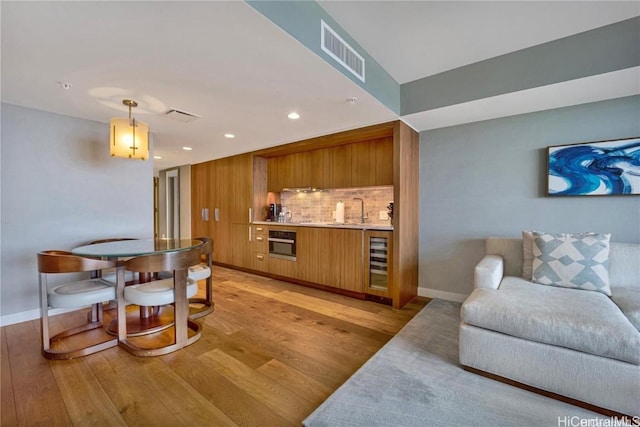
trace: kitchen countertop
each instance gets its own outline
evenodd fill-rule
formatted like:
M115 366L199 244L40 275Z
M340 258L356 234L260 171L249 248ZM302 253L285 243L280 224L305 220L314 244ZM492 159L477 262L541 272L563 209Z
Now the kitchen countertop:
M300 223L296 222L287 222L255 221L252 224L259 225L271 225L284 226L307 227L335 228L346 229L374 230L389 231L393 231L393 226L389 225L362 224L350 223L341 224L335 223L313 222L304 222Z

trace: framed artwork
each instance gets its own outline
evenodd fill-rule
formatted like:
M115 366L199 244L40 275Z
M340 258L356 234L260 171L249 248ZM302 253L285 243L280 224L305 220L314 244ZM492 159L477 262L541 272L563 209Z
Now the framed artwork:
M640 137L632 138L547 147L547 196L554 196L640 195Z

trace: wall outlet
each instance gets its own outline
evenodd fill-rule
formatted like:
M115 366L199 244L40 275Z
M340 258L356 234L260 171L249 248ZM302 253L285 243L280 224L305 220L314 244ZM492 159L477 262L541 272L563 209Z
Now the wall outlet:
M388 212L386 211L379 211L379 219L382 220L389 220Z
M336 211L332 211L332 219L335 219L336 217Z

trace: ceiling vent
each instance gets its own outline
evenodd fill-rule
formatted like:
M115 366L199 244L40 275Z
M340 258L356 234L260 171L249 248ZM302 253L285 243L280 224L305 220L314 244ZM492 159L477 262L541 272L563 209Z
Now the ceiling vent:
M202 116L184 111L175 109L171 109L165 113L165 116L174 120L182 122L190 122L202 117Z
M338 62L345 68L363 82L365 82L365 62L363 57L350 46L331 28L321 19L321 49Z

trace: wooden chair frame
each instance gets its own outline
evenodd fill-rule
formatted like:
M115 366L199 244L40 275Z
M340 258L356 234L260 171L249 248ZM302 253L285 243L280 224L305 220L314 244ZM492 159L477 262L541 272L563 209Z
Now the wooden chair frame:
M210 271L209 277L205 280L206 286L206 294L205 298L199 298L195 297L189 299L189 304L200 304L203 306L199 308L194 307L190 307L190 311L189 318L193 320L207 315L213 312L215 308L215 304L213 300L213 281L212 258L212 240L208 237L196 237L195 240L199 240L203 242L201 249L201 255L204 255L205 259L204 263L206 264Z
M41 350L44 357L55 360L70 359L88 355L117 345L117 339L111 338L82 348L70 350L54 350L50 348L53 341L60 340L81 333L102 327L103 323L103 302L93 304L89 313L87 324L61 332L51 338L49 327L49 311L47 274L93 272L116 267L116 262L76 256L66 251L56 250L40 251L37 256L38 262L40 293L41 319L41 339L42 343Z
M131 259L118 266L117 271L118 326L118 345L130 353L137 356L155 356L167 354L192 344L201 337L201 325L188 318L189 311L186 291L188 271L188 267L199 263L201 252L201 244L194 249L139 256ZM158 347L143 348L131 342L127 335L126 308L124 274L125 270L141 273L152 273L166 271L173 271L174 311L174 339L172 344ZM191 330L192 335L188 336Z

